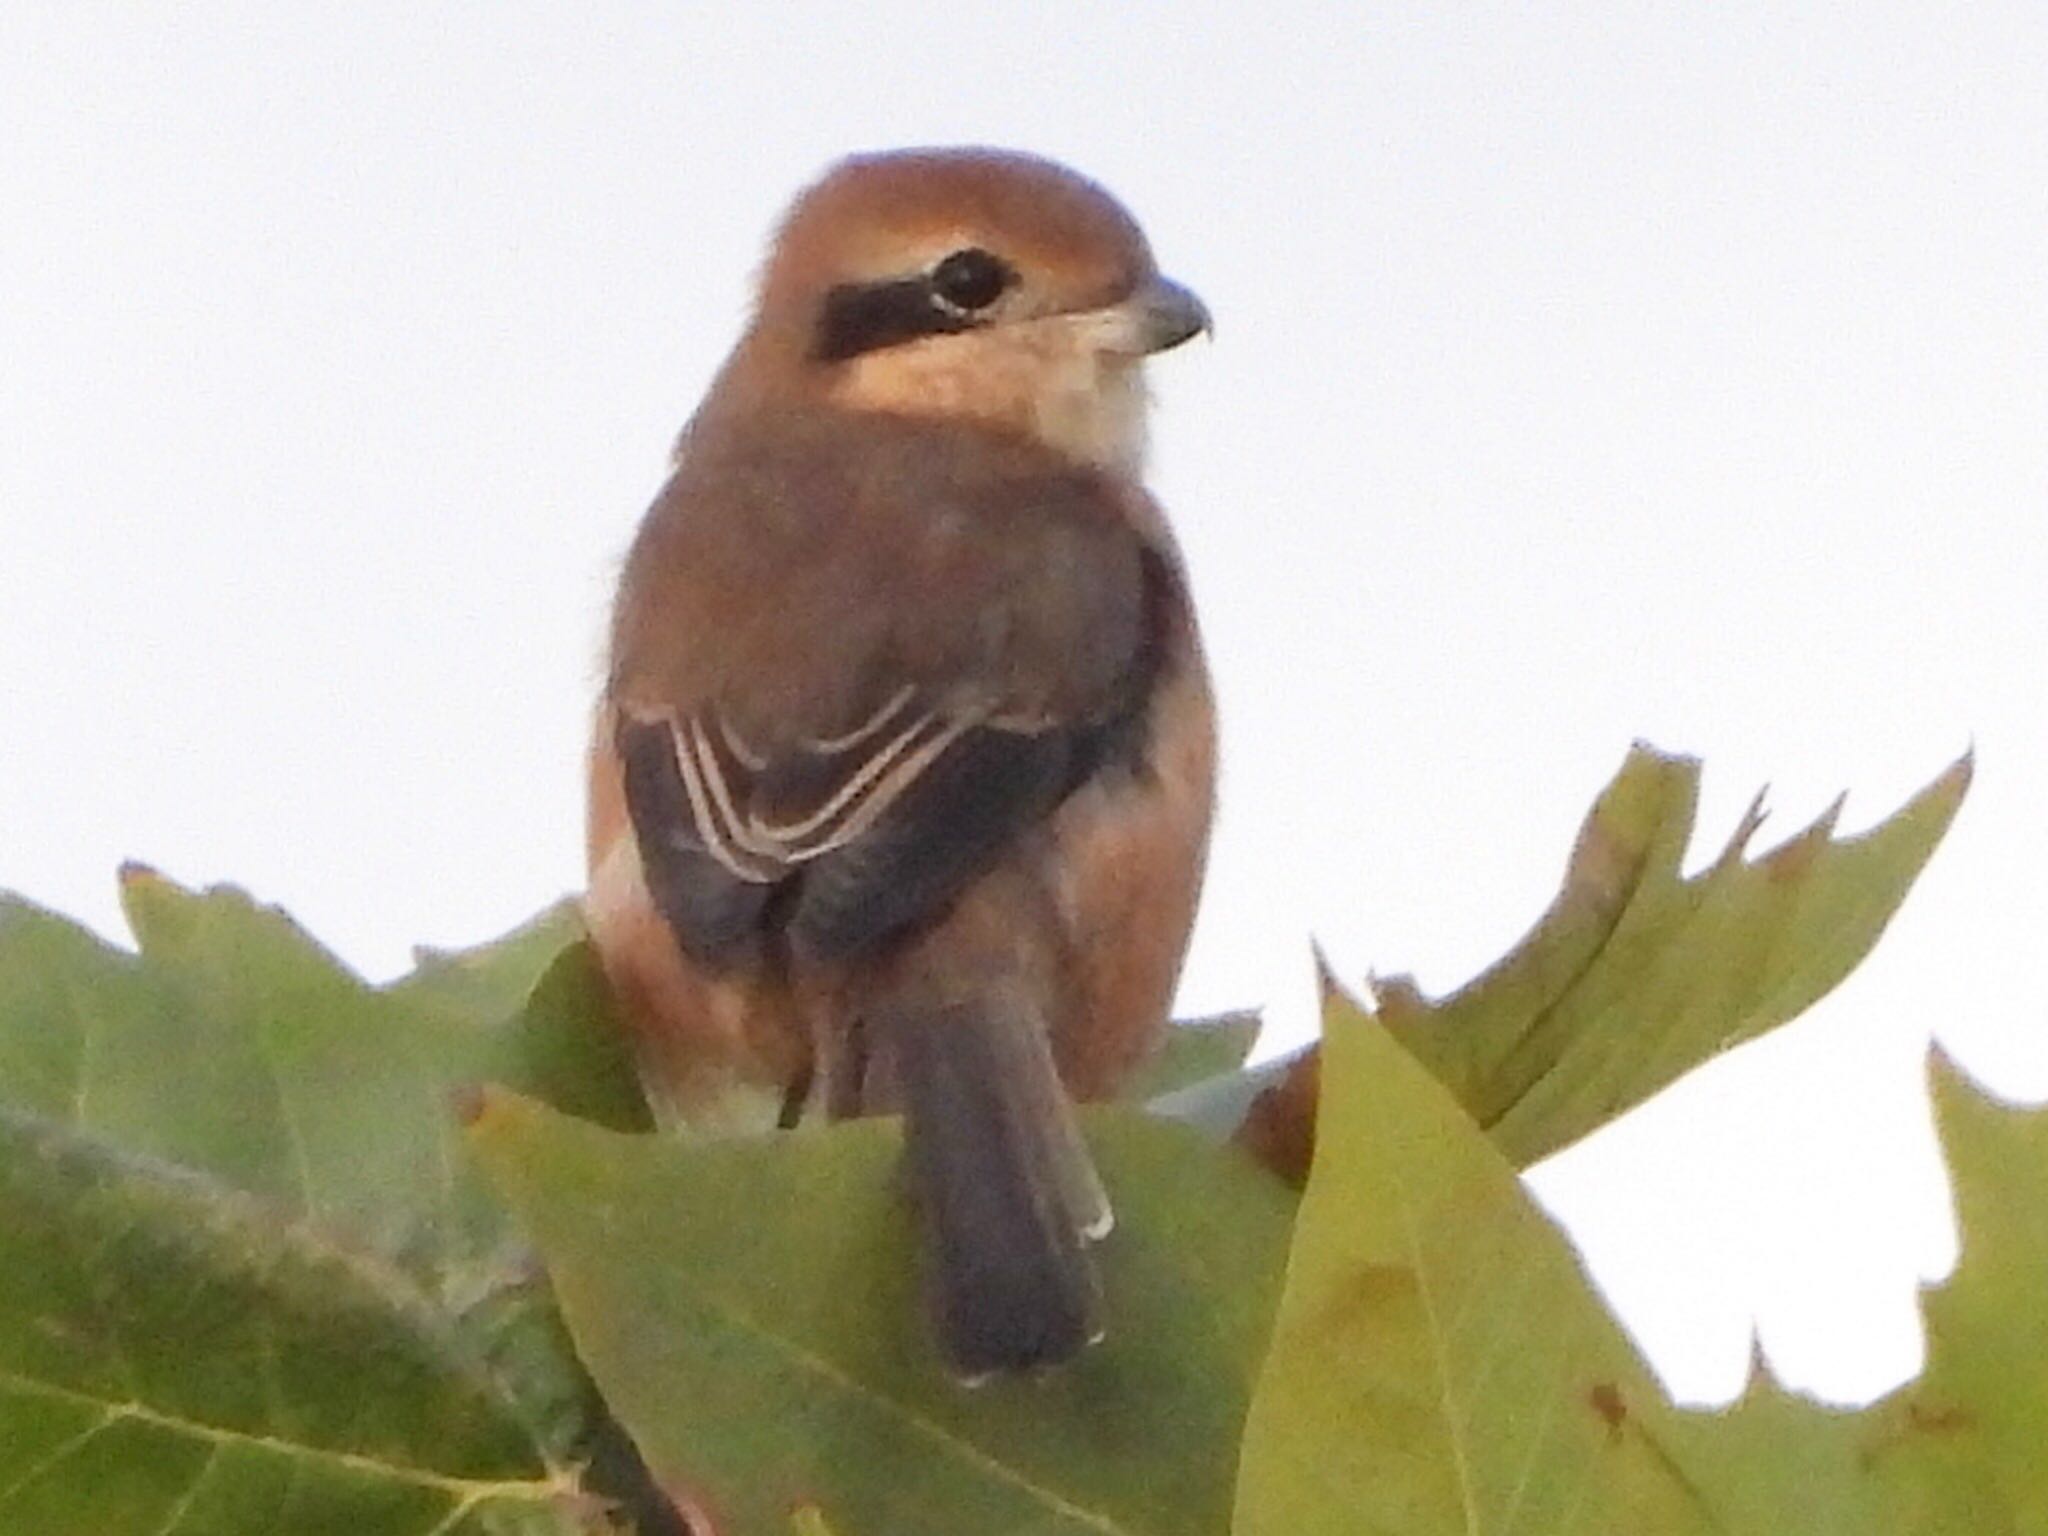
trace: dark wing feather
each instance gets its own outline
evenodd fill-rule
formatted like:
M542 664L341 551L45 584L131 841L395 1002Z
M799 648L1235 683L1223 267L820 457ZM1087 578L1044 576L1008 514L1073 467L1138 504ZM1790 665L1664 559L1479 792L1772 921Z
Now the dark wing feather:
M687 955L705 965L722 970L747 963L758 951L764 914L773 888L769 883L741 878L707 850L694 818L682 776L672 728L667 722L626 717L620 721L615 742L622 766L625 798L650 896Z
M927 769L867 834L811 864L805 873L789 919L789 936L800 953L822 960L843 960L882 943L942 909L988 866L1019 832L1047 814L1068 793L1079 752L1079 733L1053 728L1033 734L984 726L966 733Z
M1114 725L1030 730L924 722L909 741L887 736L832 761L830 774L815 760L777 773L774 761L755 771L729 757L713 728L627 715L617 733L627 801L650 893L686 951L704 964L723 967L747 961L773 913L800 954L815 960L843 960L875 947L938 912L993 862L1013 837L1050 812L1100 758L1100 740ZM806 783L811 798L796 802L790 790Z

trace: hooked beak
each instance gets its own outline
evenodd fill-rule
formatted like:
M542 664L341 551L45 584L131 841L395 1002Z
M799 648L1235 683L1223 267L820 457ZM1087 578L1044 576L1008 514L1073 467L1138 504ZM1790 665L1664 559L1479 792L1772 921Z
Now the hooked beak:
M1177 346L1198 334L1213 333L1212 317L1201 299L1189 289L1167 278L1155 276L1139 288L1125 304L1134 311L1136 337L1141 343L1137 350L1146 353L1160 352Z
M1141 284L1126 299L1078 317L1095 345L1105 352L1136 358L1169 349L1198 334L1213 330L1208 309L1192 291L1157 274Z

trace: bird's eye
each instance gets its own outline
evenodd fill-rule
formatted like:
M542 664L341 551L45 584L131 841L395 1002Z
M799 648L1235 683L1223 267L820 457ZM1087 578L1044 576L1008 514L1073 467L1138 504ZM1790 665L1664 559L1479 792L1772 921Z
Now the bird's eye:
M957 313L972 313L987 308L1013 283L1016 274L1002 259L981 248L966 248L947 255L931 270L930 281L932 292L942 306Z

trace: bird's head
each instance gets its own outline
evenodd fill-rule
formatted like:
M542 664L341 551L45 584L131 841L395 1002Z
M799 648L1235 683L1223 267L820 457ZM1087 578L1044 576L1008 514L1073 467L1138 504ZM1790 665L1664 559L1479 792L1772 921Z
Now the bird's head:
M785 220L763 271L755 319L736 359L758 377L851 411L969 420L1029 435L1076 459L1134 470L1144 450L1142 359L1209 329L1209 315L1194 294L1160 275L1144 235L1129 213L1101 187L1062 167L1027 155L983 149L947 149L864 155L841 162L798 198Z

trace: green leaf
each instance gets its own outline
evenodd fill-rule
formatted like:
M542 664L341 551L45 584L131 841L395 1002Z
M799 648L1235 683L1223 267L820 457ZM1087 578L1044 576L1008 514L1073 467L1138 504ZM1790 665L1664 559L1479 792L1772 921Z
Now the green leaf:
M545 974L565 952L587 937L579 903L567 898L546 909L507 934L486 944L460 950L441 950L422 946L414 950L415 970L384 989L387 996L410 1007L441 1009L481 1026L493 1026L521 1011Z
M576 900L558 902L499 940L461 951L417 950L415 971L382 990L383 997L409 1013L428 1013L462 1022L472 1028L470 1078L515 1086L569 1113L623 1130L649 1130L652 1120Z
M1841 802L1784 844L1753 860L1744 854L1762 819L1760 796L1717 861L1693 879L1681 878L1681 860L1692 835L1699 771L1697 761L1636 747L1581 828L1560 895L1522 944L1482 976L1442 1001L1427 1002L1405 977L1374 983L1377 1012L1393 1036L1444 1083L1516 1166L1528 1166L1621 1114L1710 1057L1796 1017L1841 981L1874 944L1946 830L1971 781L1970 759L1959 761L1884 823L1853 839L1831 837Z
M566 1113L623 1131L648 1131L654 1124L626 1043L625 1027L616 1019L594 948L587 939L578 939L556 953L539 974L519 1007L481 1040L472 1072L475 1081L498 1083L524 1091Z
M1376 1022L1333 995L1326 1010L1319 1140L1302 1202L1273 1341L1250 1408L1233 1529L1237 1536L1356 1536L1360 1532L1541 1536L1707 1532L1716 1529L1667 1451L1669 1407L1588 1282L1570 1246L1460 1107Z
M1376 1015L1401 1044L1445 1085L1517 1166L1528 1166L1630 1109L1711 1056L1787 1022L1833 988L1871 949L1952 820L1971 779L1968 757L1954 765L1887 821L1854 839L1831 838L1839 804L1787 843L1751 861L1744 854L1763 817L1754 803L1716 863L1690 880L1680 877L1681 861L1692 835L1699 771L1697 762L1637 746L1589 813L1576 842L1560 894L1522 943L1478 978L1441 1000L1426 1000L1408 977L1374 978ZM1297 1180L1313 1139L1315 1046L1255 1068L1187 1086L1152 1101L1155 1112L1196 1126L1215 1139L1235 1139L1289 1180Z
M1154 1055L1127 1083L1121 1096L1127 1102L1142 1103L1232 1074L1242 1067L1255 1046L1261 1030L1261 1019L1256 1011L1241 1011L1172 1024Z
M564 1473L537 1450L537 1430L447 1320L421 1302L406 1278L377 1260L211 1181L126 1157L50 1121L0 1111L0 1532L31 1536L117 1536L124 1532L235 1536L260 1531L383 1533L567 1533L580 1530Z
M557 1459L569 1457L590 1431L591 1393L508 1215L470 1161L450 1095L484 1077L505 1081L621 1123L634 1123L639 1101L580 944L548 964L529 1000L511 1016L490 1024L477 971L463 993L369 988L283 916L228 888L196 896L145 870L124 873L124 901L141 953L122 953L74 925L18 901L0 902L0 1103L90 1133L124 1151L209 1176L220 1190L256 1196L275 1219L371 1257L406 1277L414 1307L440 1308L529 1415L538 1449ZM373 1381L357 1384L374 1407Z
M792 1507L814 1503L838 1530L860 1536L941 1536L1119 1532L1211 1536L1225 1527L1246 1395L1271 1319L1291 1210L1286 1193L1240 1158L1186 1131L1121 1109L1090 1114L1091 1143L1119 1207L1119 1227L1102 1248L1110 1332L1106 1342L1043 1380L995 1380L970 1391L949 1380L934 1356L917 1302L913 1237L894 1176L900 1141L893 1121L863 1121L767 1139L699 1144L607 1133L511 1095L491 1093L471 1131L476 1148L540 1247L579 1352L665 1487L714 1515L721 1536L787 1536Z
M0 902L0 1102L75 1125L125 1149L210 1173L307 1221L325 1224L377 1246L437 1257L486 1251L508 1235L502 1212L469 1167L448 1101L452 1090L489 1077L624 1124L645 1122L617 1036L574 949L547 968L532 1002L494 1030L402 986L383 993L366 985L282 914L226 887L197 896L144 869L125 872L122 897L141 950L131 957L66 921L19 901Z

